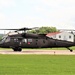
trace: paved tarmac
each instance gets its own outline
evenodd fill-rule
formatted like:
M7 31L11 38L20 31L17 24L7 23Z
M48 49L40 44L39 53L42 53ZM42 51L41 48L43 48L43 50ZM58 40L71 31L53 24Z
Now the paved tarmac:
M20 52L15 52L11 49L12 50L0 50L0 54L14 54L18 55L16 54L20 55L23 54L28 55L29 54L42 55L75 55L75 50L72 52L71 52L68 50L38 50L40 49L36 50L38 49L34 50L30 50L26 49L28 50L23 50Z

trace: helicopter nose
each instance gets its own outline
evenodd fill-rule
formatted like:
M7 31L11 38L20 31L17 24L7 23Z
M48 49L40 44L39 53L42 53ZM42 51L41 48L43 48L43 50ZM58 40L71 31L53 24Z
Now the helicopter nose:
M4 46L2 45L4 44L0 44L0 47Z
M3 42L0 41L0 47L3 47L4 46Z

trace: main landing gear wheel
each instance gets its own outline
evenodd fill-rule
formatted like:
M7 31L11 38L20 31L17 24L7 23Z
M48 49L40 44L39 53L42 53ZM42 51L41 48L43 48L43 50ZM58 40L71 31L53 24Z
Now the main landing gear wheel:
M18 51L21 52L22 50L22 48L21 47L15 48L17 47L13 48L14 51Z

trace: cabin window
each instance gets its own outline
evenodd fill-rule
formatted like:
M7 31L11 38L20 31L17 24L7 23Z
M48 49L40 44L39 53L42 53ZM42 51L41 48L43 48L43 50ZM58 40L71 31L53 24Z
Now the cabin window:
M69 39L71 39L71 36L69 36Z
M21 41L27 43L27 39L24 39Z
M60 34L59 37L60 38L61 38Z
M16 38L14 38L14 42L18 42L18 39Z
M28 39L28 42L32 42L32 39Z

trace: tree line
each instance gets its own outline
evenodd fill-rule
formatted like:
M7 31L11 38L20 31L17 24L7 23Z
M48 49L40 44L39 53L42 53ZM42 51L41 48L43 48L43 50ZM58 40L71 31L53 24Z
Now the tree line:
M29 31L27 32L31 33L40 34L45 34L53 32L57 32L58 30L57 31L56 27L40 27L40 28Z

